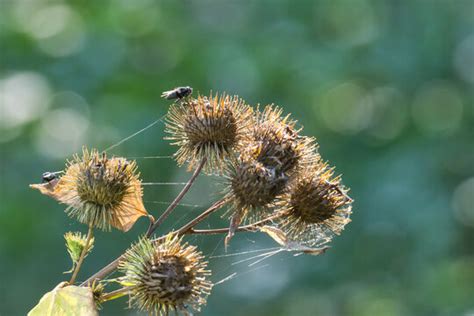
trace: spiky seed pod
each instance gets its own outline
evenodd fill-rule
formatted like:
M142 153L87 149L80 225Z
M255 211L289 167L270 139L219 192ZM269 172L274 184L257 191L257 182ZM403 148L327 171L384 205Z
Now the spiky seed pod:
M227 184L225 198L230 206L225 215L231 218L229 232L225 241L226 246L234 234L236 228L243 222L254 222L259 220L271 213L271 206L277 196L282 193L288 180L287 176L276 167L266 167L260 162L242 153L240 157L233 163L227 167L226 178Z
M190 312L188 308L195 311L199 311L201 306L205 304L213 285L207 279L210 274L203 256L195 247L182 242L175 234L171 233L161 242L153 242L147 238L143 238L126 252L119 266L119 270L125 274L122 283L130 287L131 297L131 302L140 309L154 314L167 315L171 312L180 312L186 314Z
M123 231L128 231L139 217L148 215L142 201L142 189L135 161L128 161L123 158L113 157L108 159L105 154L101 154L96 150L89 151L84 148L82 157L75 155L73 160L68 163L64 174L52 188L45 186L49 184L31 185L43 193L52 196L60 202L68 205L66 212L80 222L105 230L109 230L111 226Z
M282 111L280 108L267 105L262 112L258 112L256 118L256 123L252 127L251 138L243 147L247 154L251 156L266 167L275 169L288 175L297 169L296 167L309 165L318 159L316 152L317 145L314 138L299 136L299 130L295 129L296 121L290 119L289 115L282 117Z
M237 96L211 94L208 98L200 95L197 99L187 98L172 105L167 116L166 132L171 135L165 139L172 140L179 148L175 155L179 166L189 162L189 169L193 168L204 158L208 159L204 171L208 173L221 173L226 160L231 157L233 152L238 149L239 145L248 134L249 125L253 123L253 110L241 99Z
M301 244L311 246L320 245L326 243L331 240L334 235L339 235L349 221L350 223L351 205L353 201L347 194L348 190L341 183L341 178L333 176L334 171L325 164L320 162L297 174L288 185L288 187L284 194L280 196L275 204L277 206L277 210L281 215L279 225L286 235L289 240L296 241Z
M278 171L278 167L265 167L262 163L242 154L236 163L230 166L226 175L228 184L226 190L226 197L230 203L232 211L240 213L242 217L252 221L261 219L259 218L269 211L269 207L274 200L283 190L287 181L287 177L283 173Z

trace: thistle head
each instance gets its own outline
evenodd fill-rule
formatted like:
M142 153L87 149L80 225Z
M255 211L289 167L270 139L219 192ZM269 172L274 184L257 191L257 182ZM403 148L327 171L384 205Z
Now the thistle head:
M344 228L346 224L350 222L351 206L353 201L347 194L348 190L341 183L341 178L333 176L334 171L325 164L320 162L310 167L296 175L288 185L288 187L284 194L279 197L276 203L277 210L281 215L279 225L289 238L304 244L311 246L318 244L323 244L331 240L334 235L339 235Z
M313 138L298 135L300 131L295 128L296 121L290 119L289 115L282 117L282 111L280 108L267 105L262 112L258 112L256 116L256 122L253 126L250 140L245 144L244 149L248 154L268 168L273 168L288 175L292 172L296 170L298 166L305 166L317 160L317 154L315 154L317 146Z
M231 205L230 212L234 215L238 214L244 220L254 221L260 219L270 211L270 206L275 199L284 189L288 178L277 168L272 166L268 167L249 156L242 154L236 162L230 166L226 176L227 180L226 197Z
M170 233L163 242L154 242L144 237L127 251L119 265L119 269L124 275L122 283L130 288L132 303L140 309L151 313L167 315L171 312L189 313L188 309L199 311L201 306L205 304L213 284L207 279L210 274L203 256L194 246L183 244L181 239Z
M166 138L173 141L173 145L177 145L179 148L175 155L178 165L189 163L190 170L204 159L208 159L204 170L208 173L221 173L227 159L231 158L233 154L239 147L242 141L248 134L248 129L252 121L253 110L241 99L235 96L211 94L209 97L199 95L197 99L187 98L172 105L167 116L166 132L171 135Z
M107 230L112 226L123 231L128 231L138 218L147 214L142 201L142 190L141 183L135 162L116 157L108 158L105 153L101 154L96 150L83 149L82 157L75 155L72 161L68 162L64 175L53 186L49 183L31 186L37 188L43 193L52 196L60 202L68 205L66 212L69 216L76 218L79 222L102 229Z

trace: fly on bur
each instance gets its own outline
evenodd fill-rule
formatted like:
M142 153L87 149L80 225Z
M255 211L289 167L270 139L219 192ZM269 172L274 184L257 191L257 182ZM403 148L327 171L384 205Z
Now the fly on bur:
M193 90L192 87L188 86L183 86L185 87L179 87L175 88L172 90L166 91L162 93L161 97L166 99L169 100L178 99L182 99L192 94Z

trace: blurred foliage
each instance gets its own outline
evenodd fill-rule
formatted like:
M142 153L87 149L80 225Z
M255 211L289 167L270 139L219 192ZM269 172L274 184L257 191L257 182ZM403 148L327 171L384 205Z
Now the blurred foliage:
M245 264L230 265L243 257L237 256L230 261L211 259L215 282L238 270L238 277L215 287L203 315L472 315L474 307L474 0L414 1L351 0L345 1L163 1L143 0L92 1L0 0L0 136L1 152L0 231L0 315L25 315L47 291L66 278L61 274L69 265L62 237L67 230L87 230L66 216L61 205L29 189L27 184L39 182L43 171L57 171L83 145L106 148L164 115L169 104L159 98L161 92L180 85L190 85L202 93L224 90L239 95L252 104L277 103L305 126L304 133L318 137L321 155L337 167L355 200L353 221L325 255L316 257L279 255L265 261L270 265L254 271ZM148 226L143 219L129 232L96 233L96 252L88 257L79 278L83 279L123 251ZM167 156L174 151L163 139L163 124L157 125L112 150L114 154L130 157ZM170 159L137 159L144 182L183 182L190 175ZM178 225L217 198L216 178L201 177L185 201L201 207L182 206L168 224ZM158 215L181 187L177 185L146 186L145 195L148 211ZM273 244L263 237L248 234L239 236L229 251L234 252ZM208 254L222 253L222 236L191 239ZM102 315L133 314L124 299L105 304ZM225 225L223 220L215 219L213 226Z

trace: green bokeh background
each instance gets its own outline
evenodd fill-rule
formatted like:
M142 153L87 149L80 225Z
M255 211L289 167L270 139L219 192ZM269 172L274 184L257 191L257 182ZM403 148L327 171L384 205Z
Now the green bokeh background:
M0 5L0 133L1 157L0 220L0 315L25 315L44 293L68 277L61 273L70 268L62 236L68 230L87 230L67 217L58 203L28 188L28 184L39 182L43 171L61 170L67 160L84 145L104 149L163 116L169 103L159 98L162 91L181 85L192 85L196 92L223 91L239 95L252 104L279 104L304 126L304 133L318 137L321 155L337 168L355 201L352 221L326 254L318 257L280 254L250 268L247 263L232 264L249 256L210 259L215 282L237 271L237 277L215 287L202 315L474 315L474 0L434 1L151 1L91 1L1 0ZM147 228L146 219L141 219L130 232L96 233L96 247L87 260L79 278L83 279L119 254ZM111 150L113 154L129 157L168 156L175 150L164 138L162 122ZM178 226L219 197L219 178L202 176L183 203L199 206L181 206L160 232ZM190 175L184 168L178 168L172 159L137 159L144 182L184 182ZM145 186L145 203L150 212L158 216L182 186L178 185ZM267 237L249 233L237 237L228 252L232 253L275 246ZM222 236L191 238L206 254L223 255ZM136 315L124 298L104 305L102 315ZM205 225L219 227L227 223L218 217Z

